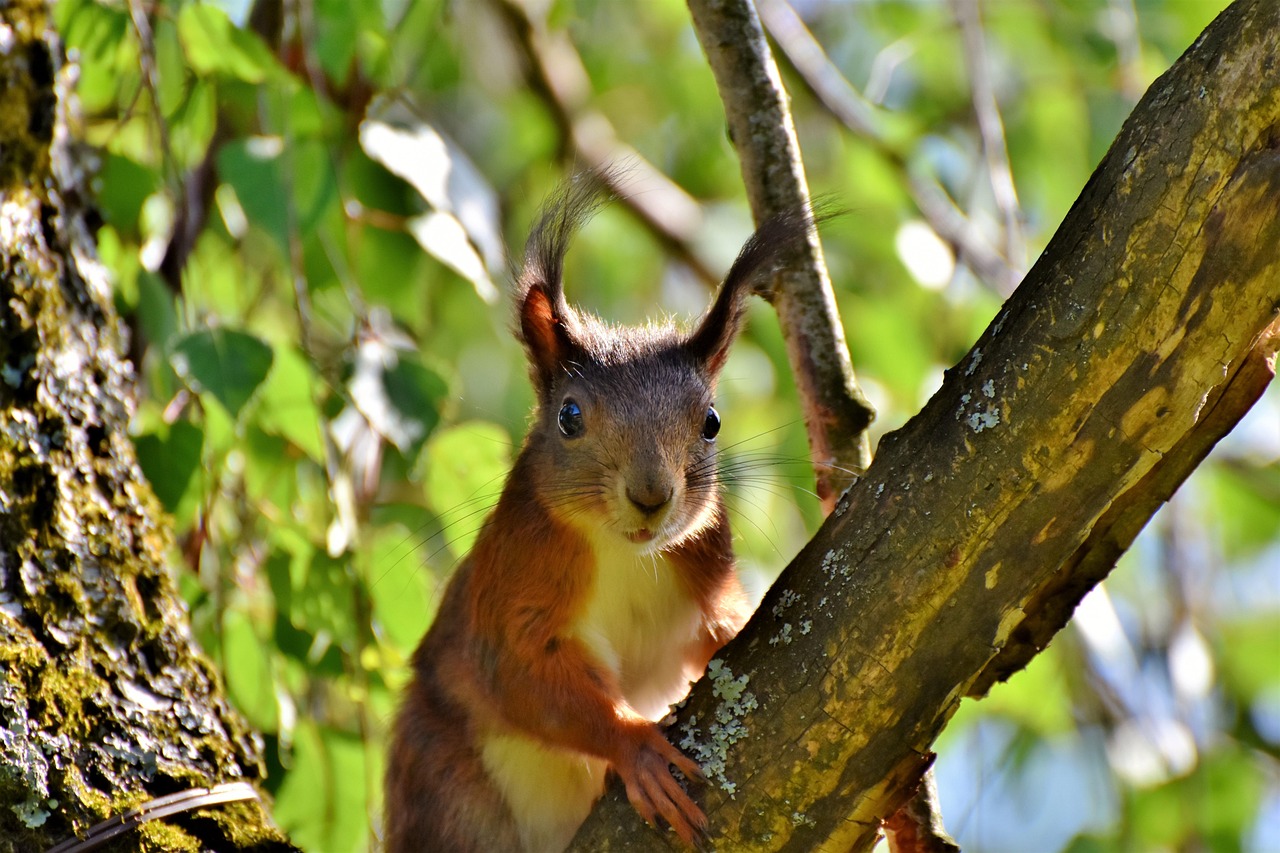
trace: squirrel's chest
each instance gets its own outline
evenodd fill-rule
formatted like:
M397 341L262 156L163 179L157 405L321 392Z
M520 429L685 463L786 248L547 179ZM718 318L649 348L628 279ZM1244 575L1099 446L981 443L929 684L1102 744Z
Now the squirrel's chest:
M690 663L697 658L703 623L701 611L682 583L675 566L662 553L640 554L621 548L596 547L596 574L591 590L569 632L585 644L600 664L614 673L629 704L640 713L656 721L666 714L668 705L682 698L690 682L701 673L690 671Z

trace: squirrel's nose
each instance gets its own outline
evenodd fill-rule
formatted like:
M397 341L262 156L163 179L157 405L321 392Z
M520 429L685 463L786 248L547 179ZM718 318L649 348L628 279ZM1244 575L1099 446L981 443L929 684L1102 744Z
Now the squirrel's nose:
M633 491L629 485L626 490L626 495L631 504L646 516L652 516L665 507L672 497L672 488L668 487L664 490L656 488L649 488Z

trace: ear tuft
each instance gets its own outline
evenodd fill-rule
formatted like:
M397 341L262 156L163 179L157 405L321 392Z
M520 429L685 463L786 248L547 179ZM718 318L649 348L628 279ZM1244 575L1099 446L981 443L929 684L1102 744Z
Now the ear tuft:
M563 272L565 255L574 235L612 197L606 190L606 185L617 180L617 170L608 170L599 174L587 172L577 174L563 182L544 203L527 242L522 268L517 278L518 333L525 344L540 391L546 390L553 378L573 357L576 350L579 325L576 313L568 305L563 292Z
M807 238L814 225L814 216L807 207L773 215L764 221L744 244L726 276L715 300L686 343L687 348L713 375L722 368L732 343L741 329L751 286L761 275L769 273L795 253Z

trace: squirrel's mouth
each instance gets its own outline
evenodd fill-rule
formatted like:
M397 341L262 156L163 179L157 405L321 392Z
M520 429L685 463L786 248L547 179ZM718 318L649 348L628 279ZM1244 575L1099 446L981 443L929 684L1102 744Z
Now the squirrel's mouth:
M652 541L655 535L653 531L648 528L641 528L627 533L626 538L633 543L638 544L646 543Z

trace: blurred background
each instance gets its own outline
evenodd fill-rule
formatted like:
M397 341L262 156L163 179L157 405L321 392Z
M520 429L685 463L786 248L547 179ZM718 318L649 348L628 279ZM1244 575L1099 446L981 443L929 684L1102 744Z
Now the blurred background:
M55 22L78 65L83 137L99 151L99 248L131 334L141 393L133 428L141 463L178 530L175 559L198 637L220 666L234 702L265 736L276 819L304 849L333 853L371 849L378 819L384 734L412 650L433 614L442 585L494 502L533 405L519 348L510 335L509 271L540 201L564 174L603 161L628 162L627 194L590 223L568 258L569 299L616 322L697 315L752 225L712 78L680 0L451 0L170 2L57 0ZM1042 249L1140 96L1226 4L1215 0L760 0L761 11L791 97L812 190L851 210L824 228L824 243L856 371L879 415L873 440L911 417L965 352ZM1274 388L1157 517L1046 653L980 703L966 702L939 742L938 777L945 822L967 851L1280 851L1280 397ZM761 592L820 522L794 389L771 309L759 303L723 377L719 407L737 545L748 581Z

